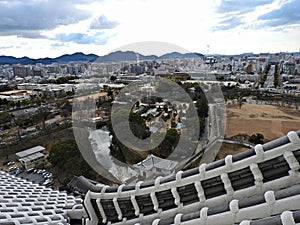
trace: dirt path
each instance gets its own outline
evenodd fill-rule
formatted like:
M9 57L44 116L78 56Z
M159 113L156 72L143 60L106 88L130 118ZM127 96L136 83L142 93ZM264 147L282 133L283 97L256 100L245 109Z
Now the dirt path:
M271 133L275 136L282 136L284 135L282 131L282 121L280 121L274 120L273 122L272 120L271 126L271 130L270 128Z

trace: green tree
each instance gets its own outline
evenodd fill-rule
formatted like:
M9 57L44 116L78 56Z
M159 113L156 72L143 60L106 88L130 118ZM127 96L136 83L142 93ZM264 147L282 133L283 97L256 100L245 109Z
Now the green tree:
M146 126L145 122L142 117L138 114L137 113L133 113L131 112L129 116L129 123L132 133L137 137L141 139L145 139L149 137L150 136L150 132L148 127Z
M263 134L259 133L255 133L257 134L254 134L250 136L248 141L254 144L262 144L264 143L263 139L264 141L264 137Z
M42 106L41 105L42 102L40 98L36 97L32 100L32 103L38 106Z
M121 123L127 120L128 120L128 113L129 115L129 125L132 133L137 137L141 139L144 139L149 137L151 133L148 128L145 124L145 122L142 117L138 114L122 109L115 111L110 117L114 120L116 124ZM112 126L111 119L107 122L107 126L112 134L113 134L112 144L110 147L110 154L115 158L122 162L132 164L136 163L144 159L135 151L129 148L120 142L114 133L113 127Z
M67 184L74 176L78 176L82 175L90 179L99 180L99 181L103 180L86 162L83 158L76 143L75 139L64 139L53 144L51 148L49 153L48 160L54 168L56 174L60 179L61 184Z
M4 99L0 98L0 105L4 105L8 104L8 101L5 97Z
M7 123L11 121L13 117L13 114L6 112L1 112L0 115L0 124L2 124Z
M151 153L159 157L166 158L171 154L177 145L179 140L180 136L175 128L170 128L172 129L168 129L165 137L161 144L158 147L158 149L154 149Z
M14 101L9 101L7 105L9 109L10 108L15 108L16 104Z
M117 80L117 77L113 75L110 77L110 81L115 82L113 81Z
M139 114L131 112L126 111L128 110L121 109L119 110L118 110L111 115L112 119L114 120L116 124L119 123L123 123L123 122L128 120L128 113L129 115L129 122L130 128L133 134L137 137L141 139L144 139L150 136L150 132L148 127L146 125L144 120ZM112 133L114 133L114 132L111 126L111 123L109 123L109 128Z
M59 100L55 102L56 106L58 107L62 107L67 104L69 104L69 100L67 99L61 99L63 100Z
M67 117L71 115L72 111L72 106L70 102L68 101L67 100L63 106L61 106L61 110L60 115L64 117Z
M208 116L208 113L209 109L207 99L205 97L201 97L196 101L196 105L199 118L204 118Z
M19 101L17 101L15 105L16 105L16 106L18 110L21 106L21 102Z
M56 81L57 84L60 84L67 83L71 80L79 79L75 76L65 76L63 77L59 77Z

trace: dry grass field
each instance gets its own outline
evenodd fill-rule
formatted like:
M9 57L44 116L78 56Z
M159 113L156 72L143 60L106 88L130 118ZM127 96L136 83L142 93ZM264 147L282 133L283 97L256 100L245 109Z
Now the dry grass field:
M243 133L250 135L257 133L261 133L265 136L266 141L275 139L285 135L290 131L296 131L300 129L300 111L298 110L268 105L264 105L244 104L241 109L236 105L227 106L226 136L231 137L238 134Z
M228 155L234 155L245 151L249 149L249 148L246 147L241 145L235 144L222 143L222 145L218 154L216 158L216 160L222 159L226 157Z

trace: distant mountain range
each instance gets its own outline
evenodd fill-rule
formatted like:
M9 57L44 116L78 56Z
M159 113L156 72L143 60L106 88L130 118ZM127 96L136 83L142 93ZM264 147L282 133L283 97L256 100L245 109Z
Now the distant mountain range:
M155 60L173 58L189 58L202 57L205 55L198 53L189 53L181 54L183 53L174 52L162 55L163 56L149 55L147 56L131 51L116 51L103 56L99 56L94 54L85 54L80 52L72 54L71 55L67 54L60 56L56 58L47 58L33 59L26 57L18 58L10 56L0 56L0 64L19 64L26 65L39 63L46 64L58 63L81 62L110 62L131 61L135 61L138 55L140 60Z

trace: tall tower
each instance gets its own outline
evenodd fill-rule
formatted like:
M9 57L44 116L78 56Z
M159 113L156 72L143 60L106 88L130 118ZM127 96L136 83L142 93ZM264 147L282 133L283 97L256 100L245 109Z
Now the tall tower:
M136 53L136 62L138 66L140 62L139 59L139 55L140 54Z

